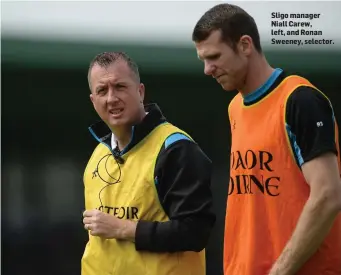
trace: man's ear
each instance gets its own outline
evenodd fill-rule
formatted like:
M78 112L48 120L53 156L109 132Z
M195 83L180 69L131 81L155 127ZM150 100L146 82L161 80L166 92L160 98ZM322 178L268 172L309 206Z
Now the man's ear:
M240 39L238 44L239 52L247 56L251 54L253 46L253 42L251 37L247 35L243 35Z
M143 83L140 83L138 92L139 92L140 99L141 103L143 103L145 96L145 87Z

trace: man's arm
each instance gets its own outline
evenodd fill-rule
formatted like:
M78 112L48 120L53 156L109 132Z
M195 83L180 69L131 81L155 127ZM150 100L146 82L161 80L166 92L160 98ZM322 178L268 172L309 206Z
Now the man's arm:
M212 210L212 195L210 187L211 180L212 166L211 162L195 142L187 140L180 140L170 145L161 151L155 168L156 186L160 202L170 221L164 222L139 221L136 228L135 245L137 250L146 250L156 252L199 251L205 248L209 238L211 230L215 222L215 216Z
M288 275L295 274L317 250L329 232L332 226L336 217L341 212L341 186L340 173L337 160L337 154L335 140L335 133L333 112L328 100L319 92L311 88L303 87L294 92L289 99L287 106L287 121L297 138L297 143L300 148L304 162L301 167L303 175L310 187L310 193L309 198L304 207L292 236L286 245L280 256L269 273L272 275Z
M282 253L273 267L270 275L288 275L295 274L304 264L317 250L329 232L337 215L341 209L341 182L339 176L338 166L335 154L328 153L314 159L303 165L302 170L311 190L309 198L302 212L294 232Z

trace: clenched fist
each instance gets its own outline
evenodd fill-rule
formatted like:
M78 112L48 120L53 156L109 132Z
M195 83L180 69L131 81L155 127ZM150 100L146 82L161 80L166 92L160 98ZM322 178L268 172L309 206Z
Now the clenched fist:
M109 239L115 238L116 239L127 240L134 241L135 237L136 226L136 222L128 220L122 220L96 209L92 210L86 210L83 214L83 218L84 228L89 231L91 235Z

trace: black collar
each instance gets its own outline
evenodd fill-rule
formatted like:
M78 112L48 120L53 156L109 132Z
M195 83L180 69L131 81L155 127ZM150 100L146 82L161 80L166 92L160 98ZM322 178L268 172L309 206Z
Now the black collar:
M246 106L250 106L260 101L269 94L277 88L281 83L288 75L288 74L286 71L282 71L277 77L275 81L261 93L253 98L253 99L248 101L244 100L244 105Z
M163 115L159 107L156 103L153 103L145 105L145 111L149 113L143 119L139 124L133 126L132 133L132 137L129 143L120 154L121 155L127 152L137 144L144 138L156 127L162 123L166 122L166 118ZM97 141L102 143L106 145L112 151L111 143L111 139L112 133L109 127L105 123L104 121L100 121L91 125L89 128L89 130L93 136Z

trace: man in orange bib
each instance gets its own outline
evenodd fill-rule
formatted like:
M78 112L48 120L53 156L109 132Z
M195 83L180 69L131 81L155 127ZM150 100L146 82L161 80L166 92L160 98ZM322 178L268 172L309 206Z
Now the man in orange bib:
M230 178L228 189L228 200L226 212L223 262L225 275L341 275L341 190L338 130L331 103L327 97L305 78L295 75L287 75L282 69L275 69L270 66L262 52L257 26L253 18L238 6L227 4L219 4L206 12L197 23L193 31L192 39L195 43L198 56L204 63L204 74L213 76L225 91L239 90L228 109L232 135Z

